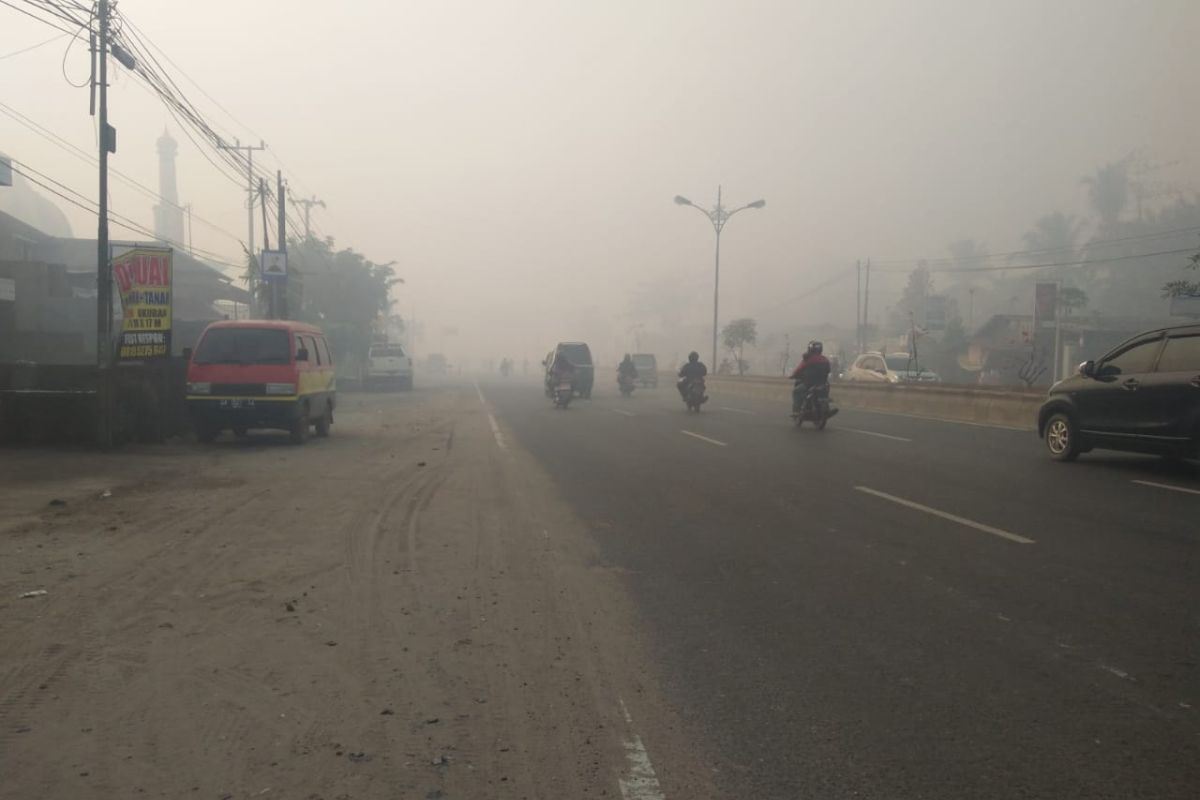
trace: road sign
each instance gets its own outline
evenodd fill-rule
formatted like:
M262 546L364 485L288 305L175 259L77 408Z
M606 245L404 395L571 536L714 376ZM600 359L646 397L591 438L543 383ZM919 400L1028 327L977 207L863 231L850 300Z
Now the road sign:
M262 278L269 281L281 280L287 280L287 251L271 250L263 250L260 259Z

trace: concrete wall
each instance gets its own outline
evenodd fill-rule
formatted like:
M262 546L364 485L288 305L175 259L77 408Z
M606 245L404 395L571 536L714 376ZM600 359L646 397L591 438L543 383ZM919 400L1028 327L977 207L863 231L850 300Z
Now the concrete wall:
M915 386L837 382L832 385L833 402L840 407L922 417L970 422L1024 430L1036 430L1037 410L1045 398L1045 392L1036 390L947 386ZM792 381L776 378L734 378L709 376L709 387L713 392L774 401L784 405L791 404Z

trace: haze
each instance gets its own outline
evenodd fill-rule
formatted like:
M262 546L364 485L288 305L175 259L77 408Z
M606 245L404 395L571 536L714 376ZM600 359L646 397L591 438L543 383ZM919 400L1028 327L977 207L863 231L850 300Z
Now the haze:
M320 232L381 262L395 259L406 284L396 292L399 313L416 322L422 349L474 356L540 357L559 338L590 338L603 358L630 347L631 305L639 291L686 297L681 323L704 351L711 310L712 232L701 217L670 202L676 193L710 205L719 183L735 205L766 197L766 209L737 217L723 236L723 321L785 306L796 319L853 324L853 261L945 257L948 242L973 237L996 251L1016 250L1036 217L1054 211L1087 215L1081 177L1138 149L1171 166L1169 180L1190 193L1198 175L1192 159L1200 81L1191 52L1200 32L1200 6L1192 2L695 2L358 2L123 0L121 10L233 117L186 84L188 95L232 136L269 145L263 164L282 163L296 193L321 197L329 209L313 211ZM229 234L195 224L195 245L241 262L245 192L216 171L150 93L118 69L110 105L120 144L112 166L156 186L155 140L166 126L180 141L180 198ZM0 61L4 101L89 152L95 147L86 94L61 78L65 39ZM0 149L91 195L96 173L6 117L0 117ZM5 9L0 56L44 40L52 31ZM152 219L149 200L116 184L113 209L148 225ZM64 62L67 75L79 83L87 74L86 48L76 44ZM880 314L904 284L899 274L879 278ZM77 236L94 236L94 219L62 203ZM849 267L851 277L822 292L808 289Z

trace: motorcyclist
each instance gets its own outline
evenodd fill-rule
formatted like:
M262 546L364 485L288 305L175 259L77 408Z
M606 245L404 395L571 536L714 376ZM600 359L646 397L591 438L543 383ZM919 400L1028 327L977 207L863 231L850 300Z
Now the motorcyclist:
M799 364L790 376L796 383L793 393L793 413L798 413L803 409L804 403L809 393L815 388L827 385L832 368L829 359L823 355L823 343L814 339L809 344ZM837 411L831 409L831 415Z
M693 380L702 379L707 375L707 366L699 360L699 355L695 350L688 354L688 361L680 369L678 375L680 379L676 387L686 402L688 388ZM707 396L700 402L707 402Z
M618 375L618 380L625 379L632 381L636 381L639 377L638 372L630 354L627 353L619 364L617 369Z

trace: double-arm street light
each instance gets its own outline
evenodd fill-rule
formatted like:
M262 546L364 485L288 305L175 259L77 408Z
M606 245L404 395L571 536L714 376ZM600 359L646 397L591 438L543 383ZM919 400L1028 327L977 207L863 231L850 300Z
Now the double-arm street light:
M721 186L718 190L717 203L713 209L707 210L680 195L675 196L674 201L677 205L694 207L707 217L711 223L716 235L714 293L713 327L712 334L712 369L716 369L718 350L719 277L720 273L720 236L725 225L732 216L741 211L748 209L759 209L765 207L765 200L759 200L731 210L726 209L722 204L721 195Z

